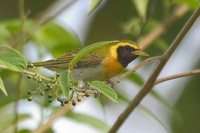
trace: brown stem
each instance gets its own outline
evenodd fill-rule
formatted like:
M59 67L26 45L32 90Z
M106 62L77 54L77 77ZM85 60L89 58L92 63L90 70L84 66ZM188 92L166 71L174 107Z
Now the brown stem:
M185 25L172 43L167 51L163 54L161 59L157 67L153 72L147 81L144 86L137 94L133 99L126 109L125 109L117 119L109 131L109 133L116 133L121 126L132 112L139 104L147 94L151 91L158 76L172 54L176 49L178 45L179 45L181 41L192 26L196 19L199 17L200 13L200 5L194 13L193 13L191 17Z
M21 92L20 88L22 81L22 74L20 74L18 80L16 87L16 98L14 106L14 113L15 117L14 122L14 133L18 133L18 118L19 120L18 113L18 109L20 96L20 92ZM25 20L24 7L24 0L19 0L18 3L19 11L19 15L21 19L21 29L23 30ZM23 43L22 41L21 43Z
M69 104L64 107L60 109L52 115L50 116L46 123L45 123L41 125L35 130L31 133L45 133L45 131L47 131L55 121L56 120L60 117L71 111L72 108L70 104Z
M22 74L20 74L19 77L18 82L16 86L16 98L14 106L14 113L15 117L14 122L14 133L18 133L18 118L19 120L18 115L18 107L20 96L20 88L22 80Z
M39 25L43 25L47 23L52 20L60 14L66 9L73 5L73 4L77 2L77 0L68 0L67 2L65 1L57 2L43 13L43 15L39 18L37 22ZM52 9L56 9L56 7L59 7L59 9L55 10L54 11L52 14Z
M117 81L118 83L122 80L126 79L128 77L133 73L139 69L141 67L147 64L148 63L149 63L156 60L160 60L161 56L154 56L156 57L152 57L145 60L141 62L134 67L130 70L120 76Z
M55 82L55 80L44 76L40 74L29 71L27 70L23 70L23 73L28 75L35 76L37 74L38 74L39 77L43 80L51 82ZM1 65L0 67L1 69ZM2 68L3 68L3 67L2 66Z
M26 18L25 14L25 10L24 7L25 9L24 4L24 0L19 0L18 4L19 10L19 15L21 20L21 24L23 28L23 26Z
M198 74L200 74L200 69L196 69L196 70L185 71L185 72L180 73L168 76L161 78L156 81L154 85L156 85L164 82L170 80L183 77L190 76Z

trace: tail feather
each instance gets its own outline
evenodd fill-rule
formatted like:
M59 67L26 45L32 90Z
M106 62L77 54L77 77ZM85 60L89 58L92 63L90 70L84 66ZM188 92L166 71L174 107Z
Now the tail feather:
M52 70L56 71L61 70L66 70L68 67L68 61L62 60L47 60L49 61L40 62L36 62L32 64L36 67L42 67Z

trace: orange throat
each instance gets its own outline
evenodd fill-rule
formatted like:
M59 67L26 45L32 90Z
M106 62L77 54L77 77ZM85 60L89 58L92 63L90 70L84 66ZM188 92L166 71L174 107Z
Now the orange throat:
M124 68L122 66L115 58L111 57L107 57L103 62L103 66L104 70L103 69L104 79L107 80L115 76L124 70Z

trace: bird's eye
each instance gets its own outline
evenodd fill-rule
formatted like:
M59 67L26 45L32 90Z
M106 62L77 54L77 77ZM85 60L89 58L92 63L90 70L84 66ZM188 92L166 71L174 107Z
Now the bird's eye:
M132 51L132 49L129 45L127 48L126 46L127 51Z

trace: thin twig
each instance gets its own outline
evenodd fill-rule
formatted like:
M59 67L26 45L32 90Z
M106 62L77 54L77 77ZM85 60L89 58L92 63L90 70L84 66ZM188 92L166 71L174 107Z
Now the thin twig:
M128 77L140 68L148 63L152 62L153 61L160 60L161 56L154 56L156 57L152 57L145 60L141 62L135 66L130 70L120 76L117 80L118 83L122 80L126 79Z
M22 80L22 75L20 72L18 80L16 87L16 98L14 106L14 113L15 117L14 122L14 133L18 133L18 118L19 120L18 115L18 110L20 95L21 90L20 89L21 84ZM19 0L18 3L19 11L19 15L21 19L21 31L23 31L25 19L24 8L24 0ZM20 42L23 43L23 42L24 41Z
M38 18L34 24L29 27L26 28L26 30L20 31L14 38L15 41L11 42L10 43L11 47L12 46L18 45L22 40L25 42L29 41L31 39L31 35L42 26L44 25L55 18L56 17L61 13L67 8L76 2L78 1L76 0L71 0L71 1L69 0L69 2L64 1L60 1L64 3L62 7L55 11L53 10L54 12L50 14L49 15L49 11L50 11L55 8L54 5L56 5L57 2L55 2L55 4L46 10L43 14L43 15Z
M178 78L187 77L185 76L190 76L198 74L200 74L200 69L196 69L196 70L185 71L185 72L180 73L168 76L158 79L155 83L155 85L162 83L166 81Z
M70 104L67 104L66 106L60 109L52 115L51 115L47 121L47 122L42 125L40 125L37 129L32 132L33 133L44 133L47 129L48 131L49 127L51 127L51 126L55 121L56 120L60 117L71 111L72 107Z
M36 76L36 75L37 73L37 75L38 76L43 80L45 80L51 82L55 82L55 80L44 76L38 73L30 72L32 71L24 70L23 69L23 73L28 75L35 76Z
M46 122L47 123L45 123L41 125L35 130L31 133L43 133L47 131L53 124L58 118L65 115L71 111L72 111L73 107L72 105L72 101L68 103L65 107L58 109L58 111L52 114ZM82 97L80 100L82 100L80 101L84 100L85 97Z
M43 25L47 23L52 20L59 15L66 9L70 7L75 3L78 1L76 0L69 0L66 2L67 1L62 2L64 1L59 2L61 3L57 2L59 4L55 4L45 11L43 15L42 16L38 18L37 23L42 26ZM57 10L50 14L49 12L51 12L53 8L54 10L56 5L57 6L59 7L59 10Z
M139 43L143 49L145 49L150 45L151 45L153 41L154 41L166 31L171 24L179 18L183 16L189 9L187 5L180 5L169 18L168 18L163 22L156 27L155 27L153 31L149 33L145 36L141 37L138 41L138 45Z
M18 4L19 10L19 14L21 21L21 27L23 27L26 19L25 10L24 4L24 0L19 0Z
M193 14L186 24L182 29L178 35L172 43L167 51L163 54L161 59L157 67L151 75L149 79L147 81L144 86L137 94L133 99L126 109L124 110L114 123L110 130L109 129L109 133L116 133L121 126L132 112L139 104L150 91L151 91L158 76L172 54L176 49L177 47L180 43L186 34L192 26L196 19L199 17L200 13L200 5L195 12Z
M18 109L20 94L20 88L22 80L22 74L20 74L19 77L16 87L16 98L14 106L14 113L15 117L14 122L14 133L18 133L18 118L19 120L18 115Z

